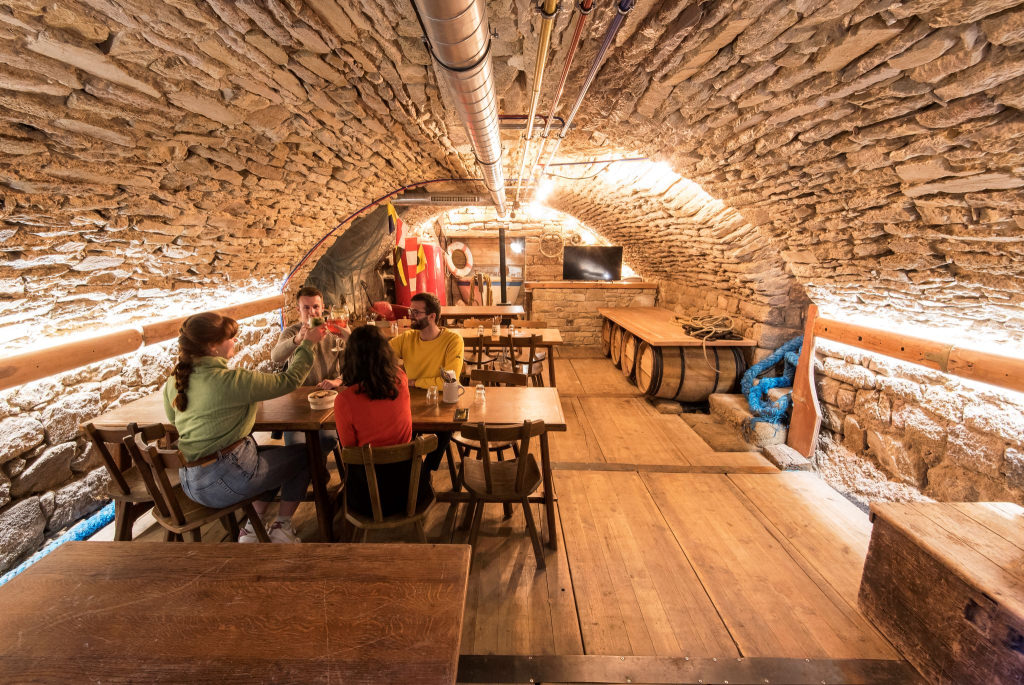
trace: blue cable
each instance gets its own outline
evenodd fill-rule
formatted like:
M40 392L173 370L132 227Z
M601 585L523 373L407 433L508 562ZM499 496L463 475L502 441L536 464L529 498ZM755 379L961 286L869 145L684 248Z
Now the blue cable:
M798 336L784 344L772 354L748 369L744 374L741 381L741 392L747 397L749 406L753 415L749 421L751 426L758 422L781 424L792 403L791 394L784 395L775 402L767 401L768 391L776 387L792 387L803 338ZM756 377L780 361L785 361L783 376L759 379Z

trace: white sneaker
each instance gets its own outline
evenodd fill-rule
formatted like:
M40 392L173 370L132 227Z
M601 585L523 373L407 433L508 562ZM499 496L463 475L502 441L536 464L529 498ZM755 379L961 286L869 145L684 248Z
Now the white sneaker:
M259 540L253 529L251 522L247 521L239 530L239 535L238 542L243 544L252 543L258 543Z
M280 521L274 521L268 528L268 534L271 542L275 543L294 544L301 543L300 539L292 528L290 524L286 524Z

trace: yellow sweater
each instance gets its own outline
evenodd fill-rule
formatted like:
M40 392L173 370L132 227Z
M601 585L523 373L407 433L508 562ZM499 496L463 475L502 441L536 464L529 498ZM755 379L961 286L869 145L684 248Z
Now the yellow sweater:
M464 342L460 335L448 329L442 328L437 338L429 341L420 340L419 330L410 330L391 339L390 343L396 354L403 362L405 373L414 383L415 387L426 388L433 386L441 388L444 380L440 377L440 368L454 370L456 378L460 376L463 364Z

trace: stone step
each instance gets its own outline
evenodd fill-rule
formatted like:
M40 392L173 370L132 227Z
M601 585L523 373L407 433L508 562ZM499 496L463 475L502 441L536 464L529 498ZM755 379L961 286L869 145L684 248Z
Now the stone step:
M758 422L751 425L749 420L752 416L746 396L738 394L712 394L709 398L709 405L711 415L740 429L746 441L758 447L764 447L770 445L785 444L787 436L787 427L764 422Z

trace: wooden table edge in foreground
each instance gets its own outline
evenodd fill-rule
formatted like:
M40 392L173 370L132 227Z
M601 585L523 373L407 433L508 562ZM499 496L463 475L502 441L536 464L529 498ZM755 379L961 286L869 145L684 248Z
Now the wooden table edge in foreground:
M0 625L0 679L12 682L251 682L256 681L454 683L456 679L471 555L468 545L378 544L344 545L249 545L202 543L70 542L38 562L0 590L4 610Z

